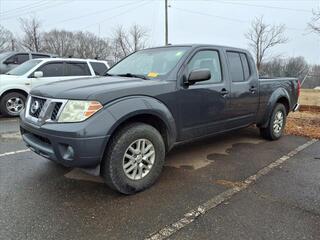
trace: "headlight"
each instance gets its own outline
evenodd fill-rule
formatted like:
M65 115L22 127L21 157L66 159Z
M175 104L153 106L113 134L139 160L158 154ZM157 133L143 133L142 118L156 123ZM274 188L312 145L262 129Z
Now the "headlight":
M87 101L69 100L64 107L59 117L58 122L79 122L83 121L88 118L94 114L102 108L102 106L99 102L95 101Z

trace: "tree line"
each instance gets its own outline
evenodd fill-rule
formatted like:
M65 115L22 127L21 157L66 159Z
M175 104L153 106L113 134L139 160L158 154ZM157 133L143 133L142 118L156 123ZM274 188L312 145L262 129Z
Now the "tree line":
M147 45L148 35L148 31L141 26L134 24L127 29L122 26L118 26L112 30L111 37L107 38L100 37L93 33L86 31L71 31L54 29L47 32L42 30L41 22L36 18L21 18L20 21L21 36L18 37L14 36L12 32L0 25L0 52L5 51L24 51L45 52L55 54L61 57L68 57L106 59L115 63L132 52L145 48Z

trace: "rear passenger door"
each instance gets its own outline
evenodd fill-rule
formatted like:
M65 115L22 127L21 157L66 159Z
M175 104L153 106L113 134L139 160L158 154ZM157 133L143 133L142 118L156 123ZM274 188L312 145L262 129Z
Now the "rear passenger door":
M250 124L254 122L256 113L258 109L259 104L258 83L258 79L253 68L252 60L249 57L245 52L227 51L226 54L228 62L229 68L229 73L231 85L230 105L228 111L229 119L230 119L228 128L238 127Z

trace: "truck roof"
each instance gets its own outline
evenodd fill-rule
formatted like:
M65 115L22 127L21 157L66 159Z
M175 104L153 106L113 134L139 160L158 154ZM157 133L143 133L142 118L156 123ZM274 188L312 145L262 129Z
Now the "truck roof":
M194 44L190 43L192 44L178 44L163 46L161 46L149 48L147 49L167 48L174 47L189 47L193 48L206 47L210 47L223 48L227 48L233 50L247 51L246 49L222 45L206 44Z

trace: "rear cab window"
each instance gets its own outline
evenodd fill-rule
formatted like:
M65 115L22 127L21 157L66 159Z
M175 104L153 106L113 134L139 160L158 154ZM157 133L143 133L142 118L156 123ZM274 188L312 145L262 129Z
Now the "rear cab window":
M229 68L230 75L232 82L243 82L248 80L251 74L250 68L246 54L244 53L232 51L227 51L227 57L230 65Z
M108 69L108 68L104 63L98 62L90 62L90 66L91 65L93 70L94 70L95 75L100 76L102 76Z
M91 74L89 67L87 63L88 62L66 62L66 72L65 76L90 76Z

